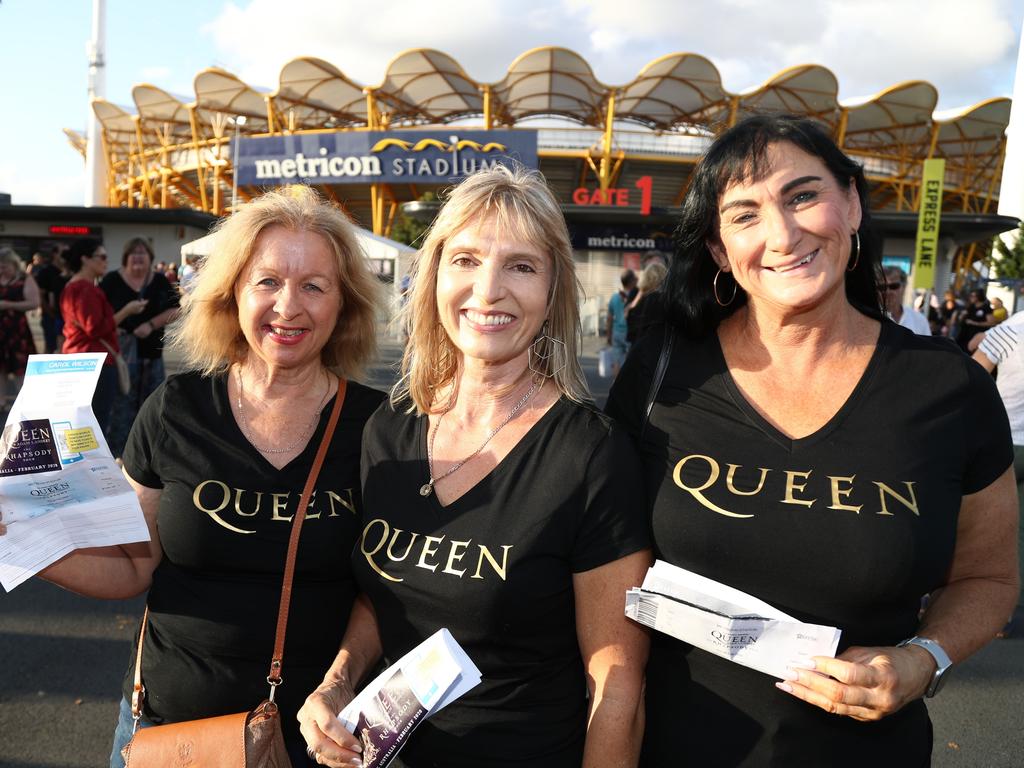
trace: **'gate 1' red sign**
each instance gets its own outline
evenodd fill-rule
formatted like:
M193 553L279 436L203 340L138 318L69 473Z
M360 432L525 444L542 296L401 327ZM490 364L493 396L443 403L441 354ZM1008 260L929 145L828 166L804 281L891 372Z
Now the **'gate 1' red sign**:
M629 188L610 188L603 191L599 188L593 190L583 187L574 190L572 197L574 203L578 205L604 205L622 207L631 206ZM640 190L640 215L649 215L651 210L652 176L641 176L633 185Z

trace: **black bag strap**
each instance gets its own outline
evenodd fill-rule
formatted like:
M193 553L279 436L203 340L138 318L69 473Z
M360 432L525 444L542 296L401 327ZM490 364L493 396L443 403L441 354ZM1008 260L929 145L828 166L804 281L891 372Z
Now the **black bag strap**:
M639 435L640 442L642 442L645 436L653 406L658 395L672 354L674 335L674 331L671 325L666 323L664 327L664 339L656 368L651 382L651 386L646 400L643 419Z

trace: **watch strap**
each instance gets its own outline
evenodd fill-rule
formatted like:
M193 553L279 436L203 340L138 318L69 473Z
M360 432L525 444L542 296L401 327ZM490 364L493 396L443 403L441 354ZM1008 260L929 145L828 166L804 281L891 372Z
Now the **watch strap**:
M929 638L914 636L898 643L898 647L913 645L922 648L932 656L936 664L936 669L925 693L925 697L930 698L936 695L941 688L946 674L952 665L952 661L938 642Z

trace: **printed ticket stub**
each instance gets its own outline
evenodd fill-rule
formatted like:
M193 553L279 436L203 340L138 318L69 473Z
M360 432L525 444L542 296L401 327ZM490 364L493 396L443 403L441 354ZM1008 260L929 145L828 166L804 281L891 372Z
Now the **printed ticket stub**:
M809 667L813 656L834 656L841 634L838 628L801 622L752 595L659 560L649 569L642 587L627 590L625 612L627 617L719 656L784 680L789 667Z
M106 353L91 354L30 356L23 385L0 435L0 520L6 527L6 535L0 537L0 582L8 591L74 549L149 540L148 529L134 493L115 463L91 409L91 401Z
M358 694L338 716L344 726L360 738L363 748L362 760L365 768L386 768L395 758L419 723L480 683L480 672L447 629L441 629L393 664Z

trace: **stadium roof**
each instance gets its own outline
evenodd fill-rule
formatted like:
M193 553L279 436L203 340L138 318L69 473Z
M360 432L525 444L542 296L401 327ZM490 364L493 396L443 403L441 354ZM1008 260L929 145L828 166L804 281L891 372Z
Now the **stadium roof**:
M867 98L839 98L841 84L830 70L816 63L790 67L737 94L726 90L714 62L693 52L674 53L653 60L626 84L601 83L584 57L563 47L540 47L519 55L497 82L476 80L451 56L433 49L414 49L399 54L388 65L379 84L361 84L333 63L310 57L295 58L281 68L276 89L260 88L220 68L208 68L195 75L192 98L176 95L150 84L139 84L131 91L135 110L97 99L92 106L102 126L110 176L110 205L198 208L220 216L231 198L249 199L259 189L235 184L229 141L234 136L284 135L326 131L406 129L444 126L537 129L540 169L562 200L594 174L601 186L629 187L646 175L656 178L652 205L669 208L679 205L692 167L713 136L745 115L781 110L809 116L825 124L842 148L865 166L873 210L916 211L922 159L937 157L946 159L944 210L978 214L995 210L1011 101L1001 97L937 114L938 92L929 82L913 81L894 84ZM424 191L415 185L334 189L327 185L322 191L345 205L356 218L386 234L397 204L416 199ZM86 142L80 133L65 131L73 147L84 154ZM391 212L385 215L382 194Z
M755 112L784 111L813 116L843 134L848 148L889 155L894 147L918 149L914 154L927 155L937 129L936 155L950 158L989 153L1000 141L1008 122L1009 99L992 99L961 110L944 120L934 116L938 93L928 82L914 81L891 85L869 99L839 101L837 76L820 64L789 67L756 87L736 94L726 91L714 63L695 53L673 53L650 62L628 84L602 84L582 56L566 48L546 47L531 50L514 59L501 81L491 83L475 80L450 56L434 49L416 49L402 53L390 62L380 85L362 85L329 62L309 57L296 58L283 66L274 92L251 86L231 73L214 67L201 71L194 80L194 100L187 101L151 85L139 85L133 90L136 112L146 123L170 127L170 133L190 137L189 112L195 110L200 132L213 136L224 132L217 115L246 116L246 134L263 133L276 129L295 131L345 126L369 127L371 103L388 127L447 123L474 117L488 117L492 126L512 126L529 118L555 116L603 129L611 110L616 120L629 121L663 132L703 128L712 132L727 122ZM93 106L112 143L125 154L136 139L130 112L100 99Z

